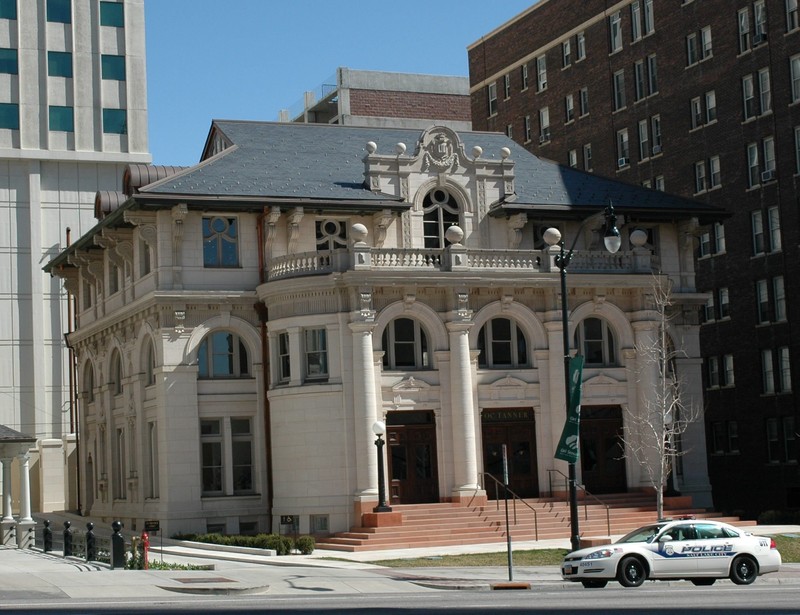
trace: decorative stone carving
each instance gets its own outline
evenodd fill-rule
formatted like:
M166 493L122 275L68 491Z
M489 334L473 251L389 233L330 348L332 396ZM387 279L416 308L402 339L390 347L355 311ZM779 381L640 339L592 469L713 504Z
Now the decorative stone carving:
M289 253L295 253L297 250L297 245L299 240L300 230L300 223L304 215L304 211L302 207L297 207L289 214L287 222L287 229L289 237L288 248Z
M509 217L507 221L509 229L510 247L512 249L518 249L522 239L522 230L527 222L527 215L523 213L519 213Z
M265 243L265 253L267 257L271 257L275 237L277 230L277 223L281 215L280 207L276 206L272 206L270 209L265 208L265 220L266 224Z
M386 237L388 226L391 224L392 218L391 210L384 210L373 215L373 231L375 247L382 248Z
M421 145L423 152L423 159L422 170L425 171L431 168L435 169L441 172L446 171L455 172L459 165L459 156L455 149L453 140L448 133L441 129L435 129L427 133L428 140L425 139L426 134L423 134L423 141Z

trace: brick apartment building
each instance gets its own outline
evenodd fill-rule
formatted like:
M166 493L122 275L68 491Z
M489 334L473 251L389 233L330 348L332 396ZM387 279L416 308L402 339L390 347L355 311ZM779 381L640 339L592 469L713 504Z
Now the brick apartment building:
M543 0L468 47L473 129L503 131L537 155L593 173L689 197L727 209L732 215L713 226L697 228L697 288L710 294L702 313L701 343L705 377L705 415L710 476L716 508L756 513L764 510L800 507L800 472L798 468L800 333L792 323L800 322L800 263L798 209L800 166L800 19L797 0Z

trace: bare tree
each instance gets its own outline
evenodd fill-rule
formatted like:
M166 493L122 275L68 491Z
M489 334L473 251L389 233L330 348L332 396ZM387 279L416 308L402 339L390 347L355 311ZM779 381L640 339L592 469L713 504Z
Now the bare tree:
M638 411L626 408L628 423L623 438L627 455L631 455L642 467L656 493L658 518L662 518L664 511L664 493L678 457L686 453L681 446L681 437L692 423L702 417L702 407L697 400L686 399L685 384L676 367L677 358L688 356L680 345L676 345L669 333L669 325L681 312L673 308L672 283L666 276L655 275L653 279L651 308L655 314L653 333L646 342L636 343L637 359L637 381L646 387L641 398Z

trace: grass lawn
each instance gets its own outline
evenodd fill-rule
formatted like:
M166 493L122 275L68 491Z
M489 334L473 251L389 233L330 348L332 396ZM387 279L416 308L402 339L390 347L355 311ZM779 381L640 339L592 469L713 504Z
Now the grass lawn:
M468 567L507 566L507 551L499 551L494 553L434 556L421 558L397 559L374 561L369 563L393 568L440 567ZM564 556L568 551L564 549L536 549L532 550L514 550L513 555L513 565L518 566L556 566L561 564ZM776 535L774 537L784 563L795 563L800 562L800 535Z

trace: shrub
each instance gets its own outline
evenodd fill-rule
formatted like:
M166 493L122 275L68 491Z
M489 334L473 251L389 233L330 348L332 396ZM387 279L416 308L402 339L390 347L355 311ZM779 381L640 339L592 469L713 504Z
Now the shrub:
M298 537L295 543L296 549L302 554L307 555L312 554L315 548L315 540L313 536L306 535Z

